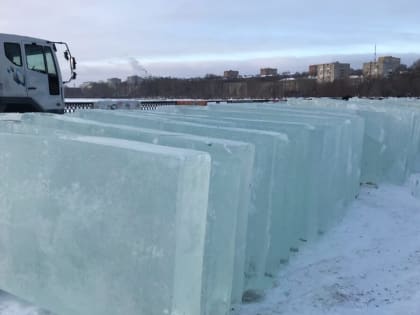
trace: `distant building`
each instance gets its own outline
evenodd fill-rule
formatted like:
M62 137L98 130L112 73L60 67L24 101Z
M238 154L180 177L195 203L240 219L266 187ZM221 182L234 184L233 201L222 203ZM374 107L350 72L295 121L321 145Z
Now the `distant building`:
M309 76L314 77L316 77L318 72L318 65L310 65L309 68Z
M379 57L377 62L369 62L363 64L363 75L366 77L374 77L379 78L388 77L398 69L401 65L401 59L396 57L388 56Z
M320 82L333 82L337 80L339 80L348 79L350 72L350 64L344 63L334 62L336 63L322 64L317 65L317 81Z
M140 83L142 79L142 77L135 75L131 76L128 76L126 82L127 80L127 84L132 86L140 84Z
M363 76L366 77L379 77L378 67L378 63L376 62L370 62L366 63L363 63Z
M273 76L277 76L278 74L278 70L274 68L261 68L260 71L260 76L262 77Z
M235 79L239 78L239 71L229 70L225 71L224 72L224 78L227 79Z
M109 78L111 79L107 79L107 85L113 88L117 88L120 84L121 86L122 80L118 78Z

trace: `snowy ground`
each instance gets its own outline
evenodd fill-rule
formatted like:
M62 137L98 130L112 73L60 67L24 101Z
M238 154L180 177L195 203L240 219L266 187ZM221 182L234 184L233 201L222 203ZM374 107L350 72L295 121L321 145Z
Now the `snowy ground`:
M33 306L13 297L2 291L0 291L0 314L3 315L54 315L47 311L40 310L39 308Z
M240 311L240 315L269 315L274 314L307 315L356 315L360 314L373 315L420 315L420 201L411 196L408 188L384 185L378 189L372 188L363 188L358 200L355 201L344 220L315 244L310 244L291 260L290 264L278 275L276 287L268 291L265 299L259 303L246 305Z
M325 234L321 240L302 249L279 274L276 287L268 291L264 300L258 303L245 305L239 310L239 315L272 315L276 314L295 315L401 315L420 315L420 200L413 199L407 187L384 185L377 189L370 187L363 188L358 200L355 201L344 220L332 230ZM0 315L48 315L5 295L0 293Z

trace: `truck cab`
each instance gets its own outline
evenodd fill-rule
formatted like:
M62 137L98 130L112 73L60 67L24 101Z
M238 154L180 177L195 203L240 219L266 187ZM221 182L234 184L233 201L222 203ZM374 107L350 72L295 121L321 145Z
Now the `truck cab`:
M64 113L64 105L63 84L77 77L74 71L76 64L75 60L71 55L66 43L60 42L53 42L45 40L17 35L3 34L0 33L0 112L39 112ZM62 44L66 46L65 57L69 61L71 70L71 79L63 83L59 65L56 54L56 44Z

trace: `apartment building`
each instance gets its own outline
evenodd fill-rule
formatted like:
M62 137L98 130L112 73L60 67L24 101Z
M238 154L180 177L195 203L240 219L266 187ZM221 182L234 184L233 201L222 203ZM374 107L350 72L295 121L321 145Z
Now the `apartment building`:
M318 72L318 65L310 65L309 68L309 76L314 77L316 77Z
M363 64L363 75L366 77L384 78L388 77L393 73L400 67L401 63L401 59L391 56L386 56L382 57L379 57L376 62L369 62Z
M347 79L349 77L350 71L350 64L345 63L333 62L335 63L321 64L317 65L317 81L320 82L333 82L337 80Z

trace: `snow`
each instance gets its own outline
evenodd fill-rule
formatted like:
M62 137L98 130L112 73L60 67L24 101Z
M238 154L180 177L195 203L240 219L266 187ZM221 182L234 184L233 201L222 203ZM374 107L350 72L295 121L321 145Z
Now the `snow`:
M0 290L0 314L3 315L54 315L47 311L38 308L16 298L10 295L5 292Z
M269 315L273 314L350 315L365 314L373 315L420 314L420 201L412 197L407 186L384 185L378 188L372 187L363 187L358 198L352 205L342 222L323 236L319 241L305 246L278 275L275 288L267 291L265 299L259 303L243 305L238 312L241 315Z
M235 313L242 315L272 315L276 314L291 315L397 315L420 315L420 201L411 196L408 186L397 186L384 184L377 188L373 186L364 186L359 196L353 203L343 221L317 241L306 245L293 257L288 265L278 274L275 287L267 291L264 299L258 303L242 305ZM0 315L44 315L49 313L39 310L5 294L0 292Z

